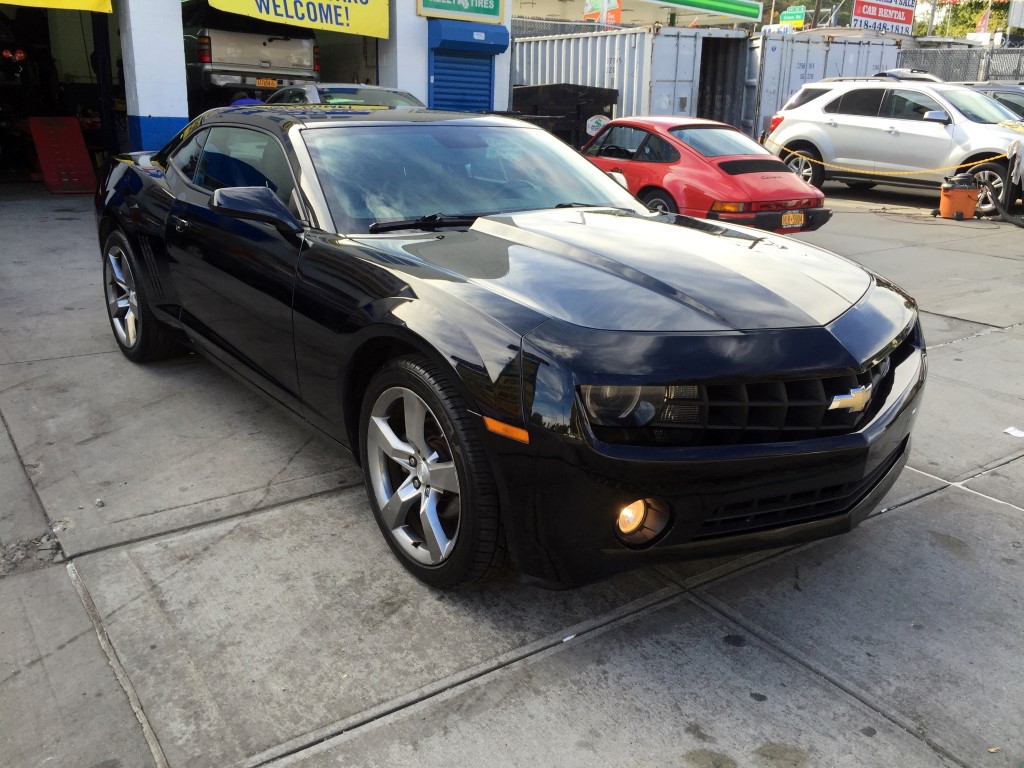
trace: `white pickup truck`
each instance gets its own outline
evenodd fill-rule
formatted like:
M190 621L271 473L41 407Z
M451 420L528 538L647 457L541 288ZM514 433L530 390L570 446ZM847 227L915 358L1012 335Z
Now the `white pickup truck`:
M190 112L193 116L209 108L229 104L234 93L244 90L251 95L263 97L283 87L313 83L319 80L319 51L313 31L296 26L279 24L223 11L210 7L207 0L186 0L182 5L184 39Z

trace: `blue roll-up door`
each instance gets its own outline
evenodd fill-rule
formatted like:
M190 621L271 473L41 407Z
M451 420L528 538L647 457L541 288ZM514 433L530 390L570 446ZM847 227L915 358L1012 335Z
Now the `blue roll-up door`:
M479 111L492 109L493 97L493 59L491 55L448 50L433 50L431 58L429 100L429 107L433 109L461 111Z

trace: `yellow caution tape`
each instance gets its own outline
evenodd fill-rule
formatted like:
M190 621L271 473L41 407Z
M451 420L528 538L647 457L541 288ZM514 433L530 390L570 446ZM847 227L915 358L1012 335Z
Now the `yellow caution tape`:
M1008 158L1006 153L982 159L982 160L958 165L922 170L884 172L880 171L866 171L862 169L850 168L821 161L802 153L798 150L786 150L785 146L764 138L764 144L770 144L793 155L800 157L810 162L830 169L868 175L887 176L910 176L928 173L936 173L967 168L998 160ZM1021 125L1019 130L1024 134L1024 125Z

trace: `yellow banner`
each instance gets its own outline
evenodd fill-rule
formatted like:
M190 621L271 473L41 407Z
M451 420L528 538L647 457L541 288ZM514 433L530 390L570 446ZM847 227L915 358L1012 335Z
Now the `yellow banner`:
M210 0L210 5L221 10L270 21L308 28L388 39L389 15L388 0Z
M3 0L4 4L8 4L42 8L111 13L111 0Z

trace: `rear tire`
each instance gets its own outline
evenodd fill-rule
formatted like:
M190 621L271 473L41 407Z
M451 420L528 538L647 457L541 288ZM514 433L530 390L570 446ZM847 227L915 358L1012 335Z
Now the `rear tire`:
M673 197L665 190L658 189L646 192L640 199L651 211L661 213L678 213L678 207Z
M136 363L169 358L182 350L168 328L155 316L149 305L145 291L142 269L128 240L122 232L115 230L108 237L103 248L103 281L108 317L115 340L124 356Z
M824 180L824 169L821 163L821 155L814 149L808 147L794 150L786 156L785 163L805 181L815 187L820 189Z
M429 586L446 589L490 578L503 570L506 556L496 486L478 434L477 417L471 415L465 401L440 366L417 354L394 358L371 378L360 413L360 453L366 489L375 519L394 554L408 571Z

